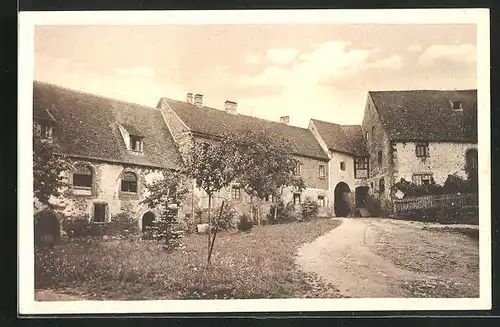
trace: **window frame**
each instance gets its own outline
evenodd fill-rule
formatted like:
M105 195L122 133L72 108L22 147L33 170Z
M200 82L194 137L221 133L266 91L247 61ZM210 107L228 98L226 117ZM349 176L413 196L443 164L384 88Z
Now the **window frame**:
M301 193L293 193L293 204L296 205L301 203ZM296 198L298 198L298 202L297 203Z
M139 177L137 173L133 171L127 170L125 170L122 174L120 178L120 191L122 194L126 194L135 195L139 193ZM134 182L135 184L135 191L130 191L129 188L125 190L124 189L124 185L133 185ZM135 180L128 180L123 178L127 175L133 175L135 178ZM123 183L126 182L126 184Z
M416 157L420 158L424 158L429 157L429 153L428 144L426 143L416 143L415 146L415 153ZM422 154L422 150L423 148L423 152Z
M325 207L327 206L326 201L326 196L322 195L318 195L317 199L318 201L318 205L321 207Z
M418 186L426 185L431 184L431 182L433 178L433 174L431 173L413 173L412 176L412 183ZM426 181L428 181L428 183L424 183L424 176L429 178L425 178Z
M143 152L143 137L131 134L129 134L129 145L130 145L129 149L132 151L140 153ZM135 147L138 143L139 147L140 148L135 148Z
M76 195L81 196L91 196L95 194L95 180L96 176L95 174L95 170L91 164L84 162L77 162L72 164L72 169L70 169L69 183L71 187L71 190L76 191L78 192L72 192ZM90 186L86 185L75 185L75 175L88 176L90 182ZM77 169L86 169L91 174L79 174ZM83 193L77 191L79 191L86 191Z
M318 170L319 168L318 175L319 173L319 178L321 179L325 179L326 177L326 170L325 165L321 164L320 163Z
M240 200L241 198L241 187L236 185L233 185L231 188L231 199L234 200Z
M294 175L300 175L301 173L301 169L302 163L298 162L294 168L294 172L293 170Z
M458 100L453 100L452 102L451 100L451 105L453 110L456 111L462 111L463 109L462 105L462 101ZM458 108L456 108L455 104L458 104Z
M345 171L346 169L346 165L345 161L340 161L339 166L340 171Z
M94 202L92 206L92 211L91 220L92 224L105 224L109 222L109 207L108 203L100 202ZM96 207L98 206L103 206L104 214L103 212L104 220L102 221L97 221L95 220L96 216Z

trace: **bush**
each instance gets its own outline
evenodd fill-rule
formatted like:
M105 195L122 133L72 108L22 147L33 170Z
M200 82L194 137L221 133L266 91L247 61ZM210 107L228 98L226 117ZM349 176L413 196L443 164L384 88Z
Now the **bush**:
M75 218L67 217L62 220L62 227L69 237L75 238L84 237L94 237L107 235L110 236L115 236L134 235L139 233L138 221L125 213L121 213L111 217L111 221L109 223L99 224L95 224L89 221L88 217L77 217Z
M458 193L469 193L473 191L469 182L466 180L456 175L448 175L448 176L443 186L443 191L446 193L451 193L449 194Z
M434 179L432 177L429 184L417 185L411 182L409 182L402 178L399 182L394 184L393 189L398 189L402 191L406 196L413 196L434 195L443 194L443 187L435 183Z
M153 222L151 226L147 226L143 234L143 239L150 239L156 241L163 241L167 249L171 250L179 246L179 240L182 236L177 219L177 209L170 209L166 208L160 217L159 215L157 220Z
M285 208L284 202L281 199L277 202L272 204L269 209L269 213L266 215L267 221L268 221L272 224L279 223L286 221ZM275 220L275 210L277 207L276 218Z
M231 203L226 203L224 206L221 216L219 220L218 229L221 230L225 230L229 229L234 228L234 220L236 215L236 211ZM219 210L218 210L212 214L214 225L212 228L213 232L215 229L215 224L218 218L219 213L220 211L220 207Z
M239 231L250 231L253 227L253 223L250 219L248 215L244 214L239 219L238 224L237 222L237 227Z
M302 220L307 221L318 214L319 210L319 204L311 199L311 198L307 197L303 203L301 203Z

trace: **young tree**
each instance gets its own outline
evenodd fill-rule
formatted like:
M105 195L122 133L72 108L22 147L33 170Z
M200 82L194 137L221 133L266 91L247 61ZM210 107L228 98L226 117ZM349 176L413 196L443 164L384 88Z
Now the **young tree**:
M53 140L49 139L44 139L38 136L33 132L33 178L34 196L43 204L52 207L52 205L49 201L51 197L59 197L62 193L62 191L67 184L62 173L70 169L69 161L64 157L60 155L56 155L55 151L57 147Z
M154 227L153 236L156 239L163 239L169 250L176 246L176 230L177 222L176 211L177 209L188 192L186 185L186 178L182 173L175 171L163 169L159 173L160 176L151 183L146 183L147 194L141 203L146 205L150 208L157 208L159 214L159 218Z
M236 176L236 172L234 164L237 155L234 151L234 145L231 135L223 135L220 139L202 143L195 143L191 149L188 157L186 170L189 177L195 180L196 186L204 190L208 197L208 222L209 226L208 231L207 249L210 250L211 244L211 233L212 219L211 215L212 207L212 202L214 194L226 187L229 186Z
M297 166L301 162L293 156L293 146L289 141L270 130L265 128L254 130L247 130L235 136L233 141L239 154L236 158L238 170L237 171L238 181L242 186L246 193L250 195L251 199L251 212L254 198L260 199L271 195L275 198L281 198L283 189L288 186L295 186L300 192L305 186L301 177L294 173ZM258 208L257 215L257 223L260 224L260 211Z

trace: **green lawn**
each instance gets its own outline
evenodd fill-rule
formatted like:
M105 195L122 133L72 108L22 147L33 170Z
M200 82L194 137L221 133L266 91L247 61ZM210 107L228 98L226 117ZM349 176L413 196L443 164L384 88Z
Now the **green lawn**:
M146 241L120 240L101 240L88 244L81 242L68 242L51 250L37 250L35 256L35 280L37 290L49 289L61 293L76 295L88 299L133 300L144 299L257 298L338 297L338 291L331 285L326 285L315 277L304 273L295 266L294 259L297 249L302 243L310 242L339 225L340 221L325 219L317 219L307 222L262 226L256 226L249 233L225 231L218 234L213 253L211 267L205 271L207 248L206 235L189 235L181 240L185 247L167 254L158 243Z

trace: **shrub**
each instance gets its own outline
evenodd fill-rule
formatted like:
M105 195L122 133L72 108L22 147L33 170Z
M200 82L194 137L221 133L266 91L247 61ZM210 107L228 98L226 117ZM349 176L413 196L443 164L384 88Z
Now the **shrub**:
M238 224L237 222L237 227L239 231L250 231L253 227L253 223L250 219L248 215L244 214L239 219Z
M95 224L89 221L88 217L77 217L75 218L67 217L62 220L62 226L68 236L73 238L86 237L94 237L107 235L112 236L117 236L134 235L138 233L139 229L137 220L125 213L121 213L111 217L111 221L109 223L99 224Z
M301 203L302 220L307 221L318 214L319 210L319 204L311 199L311 198L307 197L303 203Z
M466 180L456 175L448 175L448 176L443 186L443 191L446 193L467 193L472 192L471 186L469 182Z
M236 215L236 211L231 203L226 203L224 206L221 216L219 220L218 227L219 230L225 230L230 229L234 227L234 220ZM215 222L217 221L219 213L220 208L217 212L212 215L214 222L213 231L215 228Z
M269 209L269 213L266 216L267 220L272 224L276 223L280 223L286 221L285 209L285 205L284 203L281 199L277 202L272 204ZM275 216L275 210L277 207L276 218L275 218L274 214Z
M156 241L163 241L168 250L171 250L179 246L179 240L182 236L177 219L177 209L167 208L163 210L163 215L159 216L157 220L153 222L151 226L147 226L143 234L143 239L150 239Z

